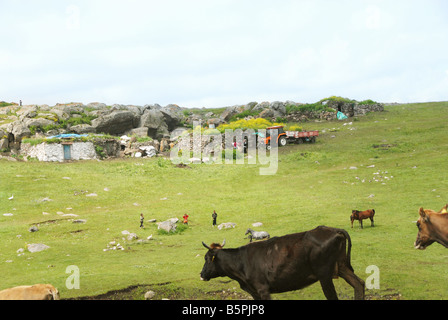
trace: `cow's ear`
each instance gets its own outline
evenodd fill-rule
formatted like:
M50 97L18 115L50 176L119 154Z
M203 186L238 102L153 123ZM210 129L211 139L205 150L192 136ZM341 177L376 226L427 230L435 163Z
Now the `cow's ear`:
M424 220L425 222L429 221L429 217L426 214L423 208L421 207L419 210L420 217L421 216Z

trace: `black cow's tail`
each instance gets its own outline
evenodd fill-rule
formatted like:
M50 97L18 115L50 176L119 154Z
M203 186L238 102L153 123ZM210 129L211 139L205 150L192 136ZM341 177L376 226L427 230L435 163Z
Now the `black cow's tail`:
M338 229L338 232L342 234L344 236L348 243L347 253L346 258L347 258L346 263L348 267L349 267L351 271L355 271L354 270L351 264L351 249L352 245L350 236L346 230L342 229Z

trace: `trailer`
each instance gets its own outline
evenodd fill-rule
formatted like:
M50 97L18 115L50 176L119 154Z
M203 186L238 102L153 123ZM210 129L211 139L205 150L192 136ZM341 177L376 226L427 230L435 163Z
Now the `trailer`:
M319 131L315 130L313 131L287 131L285 132L289 142L296 143L300 144L306 142L315 143L316 139L319 135Z
M283 126L275 126L266 128L266 137L264 140L267 149L270 149L271 135L271 130L277 130L277 146L284 146L289 143L294 143L301 144L306 142L315 143L316 139L319 135L319 131L316 130L312 131L284 131Z

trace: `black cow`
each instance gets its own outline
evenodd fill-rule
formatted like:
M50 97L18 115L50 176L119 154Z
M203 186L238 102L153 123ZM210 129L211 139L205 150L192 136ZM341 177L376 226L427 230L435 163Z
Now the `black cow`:
M239 282L241 288L249 293L256 300L271 298L270 293L278 293L301 289L319 281L327 299L338 299L332 279L340 276L355 289L355 299L364 299L364 281L356 276L350 262L351 244L350 237L346 230L320 226L312 230L273 238L263 241L251 243L235 249L223 249L224 245L214 244L208 246L202 242L209 251L205 254L205 262L201 274L201 280L207 281L213 278L226 276ZM346 244L348 240L348 249L346 254Z

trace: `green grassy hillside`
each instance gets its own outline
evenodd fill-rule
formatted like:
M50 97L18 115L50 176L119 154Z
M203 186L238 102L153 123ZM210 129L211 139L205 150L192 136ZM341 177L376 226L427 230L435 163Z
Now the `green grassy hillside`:
M237 283L225 278L202 282L199 278L205 252L201 242L221 242L225 237L228 248L247 244L244 233L256 221L264 224L256 230L267 230L273 237L308 230L322 224L348 230L352 239L352 264L358 277L367 279L366 267L376 265L380 272L380 289L365 290L367 297L374 299L448 299L448 250L435 243L423 252L412 248L418 231L415 224L420 206L437 210L448 202L448 140L447 136L448 102L388 106L385 111L342 122L311 122L303 124L305 130L317 129L322 132L316 144L292 145L279 149L279 169L275 176L260 176L258 165L192 165L187 168L177 168L167 159L141 159L63 163L11 162L0 160L0 249L0 290L12 286L37 283L51 283L59 289L62 299L97 295L138 285L143 285L125 298L143 299L143 290L150 288L168 297L181 299L236 298L244 296ZM189 226L181 232L169 235L159 233L156 225L146 222L143 230L139 228L139 214L161 221L187 213L191 216ZM300 291L273 295L273 299L325 299L318 283ZM349 217L352 209L364 210L369 208L376 209L375 228L365 221L363 231L356 222L351 230ZM80 271L80 290L66 289L66 267L76 264ZM353 290L340 278L334 282L340 298L353 298ZM218 212L218 223L233 222L238 225L233 229L220 231L211 226L213 209ZM39 253L16 252L30 243L43 243L51 247ZM152 235L152 240L143 243L123 240L122 230L136 233L142 240ZM104 250L111 241L119 242L126 250ZM74 224L71 217L64 217L59 213L79 215L76 219L87 219L86 224ZM39 223L39 232L30 233L27 229Z

